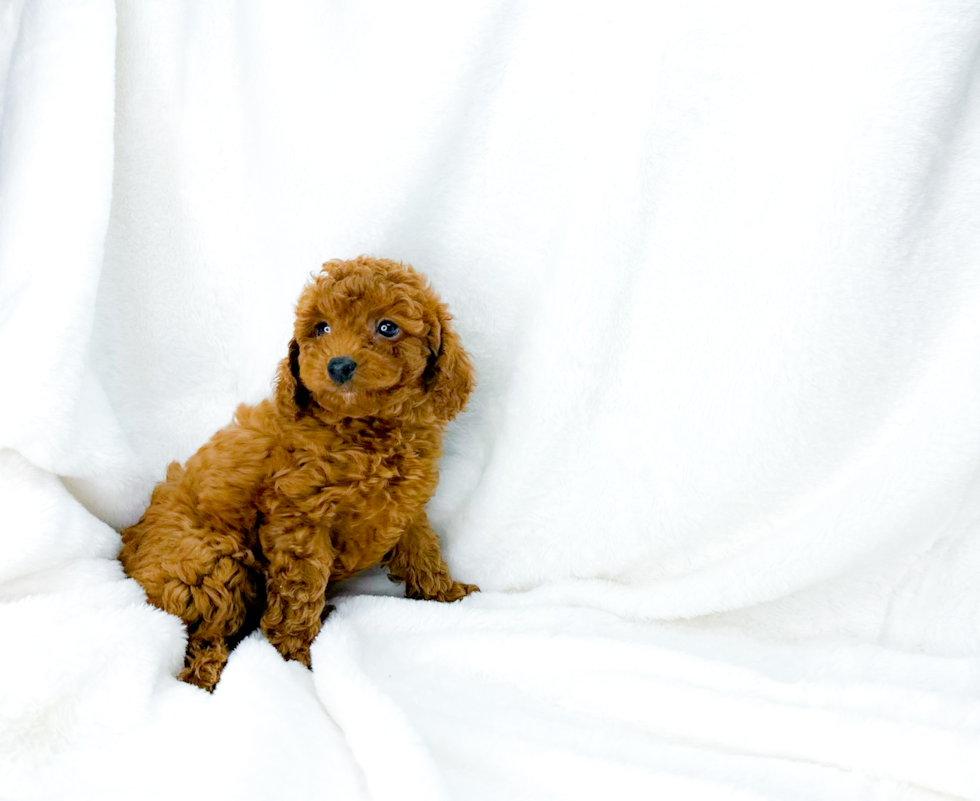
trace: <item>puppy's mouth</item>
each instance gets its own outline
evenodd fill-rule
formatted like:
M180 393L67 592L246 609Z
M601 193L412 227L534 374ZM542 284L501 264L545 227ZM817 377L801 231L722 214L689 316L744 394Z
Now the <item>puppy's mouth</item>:
M389 386L366 386L359 382L351 381L340 386L330 381L325 388L328 394L349 403L356 400L380 395L393 388Z
M330 379L323 384L321 391L326 395L344 401L349 402L364 392L359 381L353 379L340 383Z
M398 385L402 377L400 371L388 369L383 365L378 365L370 359L356 360L353 355L332 357L327 363L321 392L346 405L381 393L385 393Z

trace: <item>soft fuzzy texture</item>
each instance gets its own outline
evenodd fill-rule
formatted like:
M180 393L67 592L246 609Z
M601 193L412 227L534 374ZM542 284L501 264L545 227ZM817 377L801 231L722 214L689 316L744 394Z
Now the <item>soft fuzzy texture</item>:
M7 0L0 13L0 397L0 633L0 798L233 798L568 799L643 796L715 801L927 801L980 798L980 412L980 7L972 0L550 2L179 2ZM414 601L376 572L334 585L333 612L310 648L311 672L255 634L235 648L213 695L176 680L187 647L182 621L153 607L115 559L120 531L140 518L164 464L185 461L245 403L261 403L291 335L296 291L326 257L380 254L421 267L447 303L480 378L466 411L447 427L438 488L427 509L454 577L482 588L453 605Z
M391 260L363 258L330 262L300 296L290 353L280 362L274 396L255 406L239 406L233 424L217 433L182 467L172 462L139 522L123 531L120 558L126 573L142 584L151 603L180 618L189 628L183 680L212 691L228 658L229 640L240 639L248 620L258 617L263 633L284 657L310 665L309 648L320 628L328 585L382 563L393 580L405 582L407 597L454 602L478 588L452 580L424 508L436 488L445 425L462 411L475 383L471 363L451 325L448 309L414 269Z

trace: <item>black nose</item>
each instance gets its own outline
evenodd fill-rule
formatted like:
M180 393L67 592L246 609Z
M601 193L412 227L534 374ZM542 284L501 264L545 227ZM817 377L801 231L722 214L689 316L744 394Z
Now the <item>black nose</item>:
M327 368L329 374L332 380L339 384L343 384L350 380L357 365L353 360L347 357L335 357L329 361Z

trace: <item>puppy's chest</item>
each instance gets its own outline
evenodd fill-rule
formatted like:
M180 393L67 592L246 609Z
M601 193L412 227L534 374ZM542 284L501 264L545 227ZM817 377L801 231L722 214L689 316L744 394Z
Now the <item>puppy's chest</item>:
M404 437L352 436L328 442L289 447L288 443L278 447L272 456L269 500L273 506L289 505L315 518L372 514L381 507L410 505L413 498L430 495L435 483L434 459L427 455L427 443Z

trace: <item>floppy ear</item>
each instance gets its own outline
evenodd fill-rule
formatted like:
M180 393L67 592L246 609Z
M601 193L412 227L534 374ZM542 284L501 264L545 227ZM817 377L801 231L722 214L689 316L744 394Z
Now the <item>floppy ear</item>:
M475 374L468 355L463 348L459 337L449 326L451 316L441 303L436 320L431 324L427 339L430 351L429 361L424 376L428 396L437 417L445 422L451 420L464 408L475 383Z
M277 372L275 394L277 404L280 408L298 413L306 409L312 401L311 393L301 380L299 366L299 346L294 338L289 344L289 355L280 362Z

